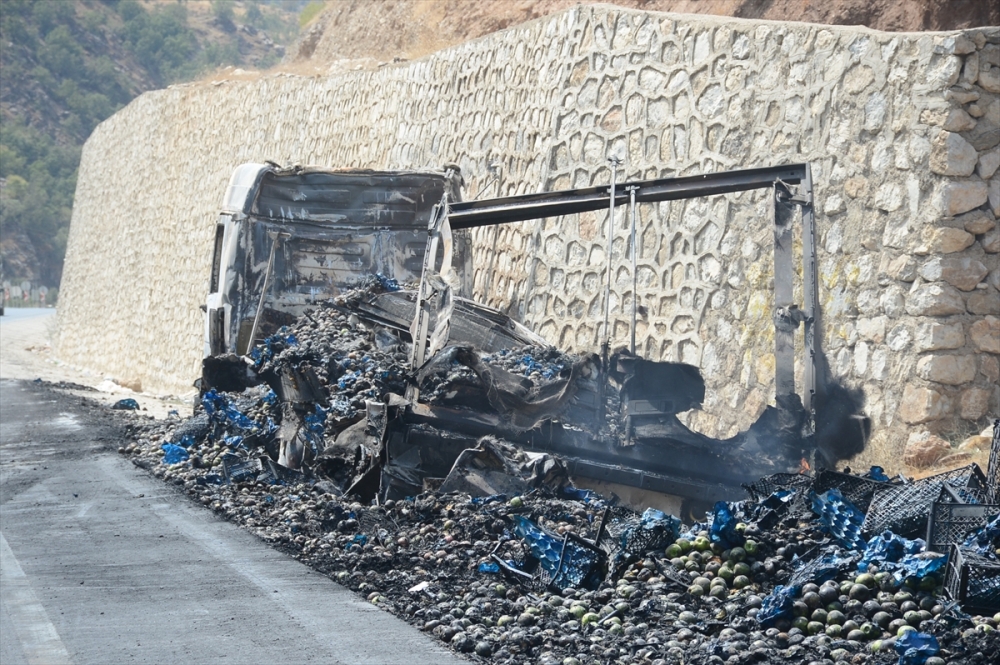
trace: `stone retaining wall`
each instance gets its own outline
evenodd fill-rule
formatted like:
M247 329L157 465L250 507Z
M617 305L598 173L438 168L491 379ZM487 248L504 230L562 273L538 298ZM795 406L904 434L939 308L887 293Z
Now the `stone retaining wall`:
M865 390L877 433L867 457L892 466L914 425L957 438L1000 411L1000 232L995 223L1000 210L1000 28L944 33L894 34L854 28L665 14L583 6L464 44L411 63L328 77L271 76L255 80L193 84L145 94L97 128L84 148L61 296L57 353L65 360L159 392L184 392L197 375L213 222L230 172L240 162L269 160L353 167L405 168L460 164L472 198L609 183L608 154L624 157L621 178L652 178L803 161L813 164L825 346L834 375ZM627 344L632 297L641 307L637 345L648 358L690 361L704 369L708 386L705 411L689 415L691 425L712 434L731 434L752 422L773 394L772 241L768 195L760 192L640 207L637 282L634 296L625 212L617 214L612 251L614 346ZM475 231L476 298L509 311L561 347L583 351L597 348L607 248L607 213L591 213ZM490 181L489 165L501 164L500 183Z

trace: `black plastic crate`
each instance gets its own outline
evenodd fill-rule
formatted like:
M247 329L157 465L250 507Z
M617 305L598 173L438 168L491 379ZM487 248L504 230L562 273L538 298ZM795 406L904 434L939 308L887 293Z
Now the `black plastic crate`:
M963 490L969 491L975 495L985 498L982 502L987 502L991 495L989 488L990 484L986 475L977 464L970 465L972 469L967 481L964 481L961 486Z
M761 478L751 484L742 485L753 501L758 502L768 497L775 492L781 490L789 490L806 489L810 487L814 480L811 476L803 474L778 473Z
M782 473L777 473L760 479L751 484L742 485L753 501L758 503L768 498L775 492L785 490L792 492L793 496L784 507L772 515L775 519L782 518L790 518L801 519L811 514L808 492L814 481L813 475Z
M261 471L261 465L260 460L255 458L249 459L244 459L237 455L231 453L227 453L222 456L223 473L227 481L231 483L235 483L255 480L258 475Z
M995 419L994 424L990 458L989 460L986 485L992 503L1000 503L1000 419Z
M947 553L952 544L961 544L970 532L983 527L1000 512L1000 505L977 503L978 504L956 502L951 492L943 488L940 499L932 504L931 514L928 519L926 541L928 551Z
M926 533L927 521L933 503L939 499L943 485L947 483L955 487L967 487L971 484L976 485L981 472L976 464L967 466L904 484L887 486L876 491L867 510L862 532L867 537L881 533L886 530L907 538L921 537Z
M834 488L839 489L843 497L849 501L862 512L867 512L875 492L881 489L891 487L890 483L875 480L855 475L828 470L822 470L817 473L813 488L818 495Z
M975 614L992 615L1000 611L1000 562L991 560L968 550L964 550L956 545L952 545L946 570L944 584L946 592L951 599L959 602L965 612Z

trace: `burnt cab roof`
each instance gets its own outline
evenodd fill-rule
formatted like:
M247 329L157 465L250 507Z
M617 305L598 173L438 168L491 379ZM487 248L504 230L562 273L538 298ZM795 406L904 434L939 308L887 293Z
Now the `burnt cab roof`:
M244 164L237 168L231 178L223 204L223 212L240 213L281 223L300 222L367 228L401 228L426 229L431 209L440 202L444 193L448 192L450 202L460 200L461 175L456 167L441 171L382 171L363 169L338 170L315 167L278 167L268 164Z

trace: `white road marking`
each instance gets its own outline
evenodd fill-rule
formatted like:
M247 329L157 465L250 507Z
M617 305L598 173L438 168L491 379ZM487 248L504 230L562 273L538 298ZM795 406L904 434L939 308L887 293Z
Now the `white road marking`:
M35 665L70 665L72 661L54 626L50 621L46 612L36 596L27 578L2 533L0 533L0 587L3 591L3 600L28 663Z

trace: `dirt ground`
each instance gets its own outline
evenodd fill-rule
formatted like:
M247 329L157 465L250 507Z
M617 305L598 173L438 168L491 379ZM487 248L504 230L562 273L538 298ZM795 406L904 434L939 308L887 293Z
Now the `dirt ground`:
M577 0L383 0L333 0L316 21L313 28L290 52L290 60L329 63L339 60L372 58L383 62L398 58L413 59L446 47L581 4ZM610 4L643 10L844 25L863 25L874 29L893 32L944 30L1000 24L1000 4L982 0L616 0Z

